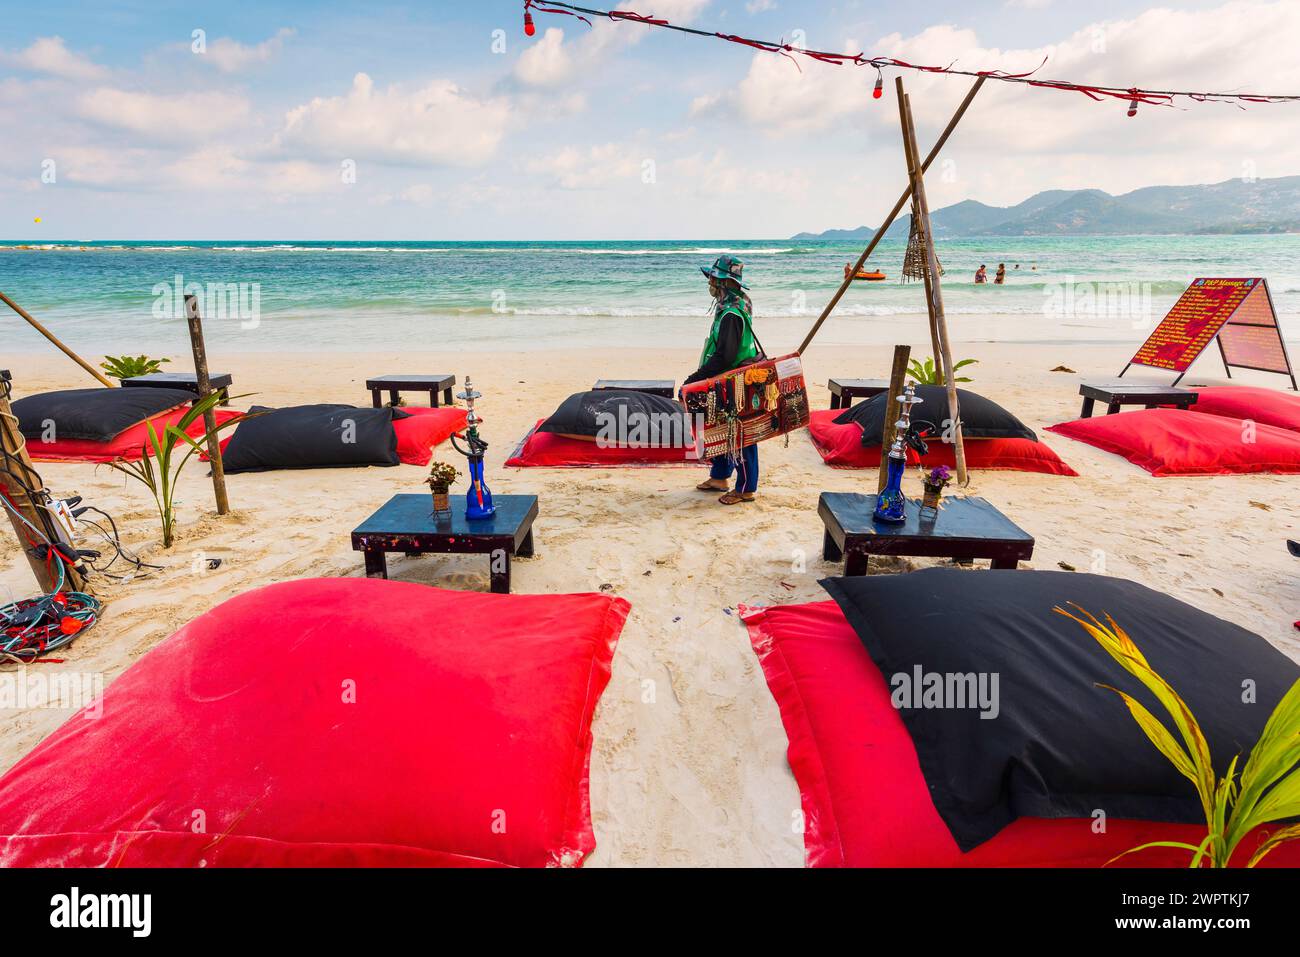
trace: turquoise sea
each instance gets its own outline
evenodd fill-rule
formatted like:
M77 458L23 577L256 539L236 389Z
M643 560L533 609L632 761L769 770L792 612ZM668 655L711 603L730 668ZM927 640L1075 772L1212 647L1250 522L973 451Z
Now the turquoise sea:
M186 345L183 321L175 308L178 286L203 285L207 335L213 347L233 351L336 350L532 350L596 346L695 347L709 303L699 268L724 251L744 258L760 335L771 352L795 346L842 279L843 266L861 252L860 242L691 240L600 242L0 242L0 288L69 343L86 353L119 352L180 353ZM951 240L940 243L945 303L955 341L1134 342L1162 316L1190 280L1198 276L1266 276L1288 338L1300 336L1300 235L1273 236L1001 238ZM818 340L823 343L883 343L924 340L924 296L920 283L898 283L904 244L887 241L867 264L888 274L885 283L856 282ZM0 305L0 354L50 348L26 325ZM1009 267L1006 286L975 286L972 275L983 262L991 275L1000 261Z

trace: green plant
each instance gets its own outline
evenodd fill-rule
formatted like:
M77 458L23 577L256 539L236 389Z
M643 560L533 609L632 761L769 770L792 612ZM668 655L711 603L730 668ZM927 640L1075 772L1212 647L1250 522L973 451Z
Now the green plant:
M907 375L921 385L941 385L944 381L941 368L936 367L933 357L928 357L922 362L916 359L911 359ZM953 367L954 373L968 365L977 364L978 360L968 358L956 362ZM955 377L954 381L960 383L971 382L969 377Z
M446 492L460 475L459 471L453 466L447 463L437 462L432 464L429 476L424 483L430 485L432 490L436 492Z
M106 356L100 367L110 376L119 380L155 373L160 371L162 364L169 362L168 358L156 359L150 358L144 355L134 357L125 356Z
M208 439L250 417L246 413L219 423L196 439L187 434L187 430L194 422L221 403L223 396L215 392L195 401L180 420L164 429L160 437L151 420L147 421L148 443L144 448L144 455L137 463L120 459L109 463L111 467L138 480L148 488L153 496L160 516L163 548L170 548L174 542L175 512L173 503L176 486L183 469L194 454L203 452ZM188 447L181 458L173 464L178 446L182 443Z
M1135 720L1157 749L1195 785L1206 818L1207 834L1199 845L1170 841L1151 842L1131 849L1112 860L1153 847L1174 847L1191 852L1190 868L1200 868L1206 861L1212 867L1226 867L1243 838L1260 825L1300 816L1300 679L1294 683L1274 709L1238 778L1236 770L1240 755L1234 756L1224 777L1218 778L1211 760L1208 743L1186 703L1168 683L1152 669L1132 640L1108 615L1106 625L1081 608L1088 621L1058 607L1053 610L1079 623L1124 669L1141 681L1164 706L1181 738L1181 744L1166 726L1130 695L1102 684L1122 698ZM1276 829L1254 852L1246 865L1251 868L1279 845L1300 838L1300 823Z

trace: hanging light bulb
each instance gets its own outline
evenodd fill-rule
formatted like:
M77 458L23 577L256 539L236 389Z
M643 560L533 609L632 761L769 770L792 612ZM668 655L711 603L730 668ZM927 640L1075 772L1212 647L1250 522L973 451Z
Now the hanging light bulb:
M872 94L874 99L880 99L883 95L883 75L879 70Z
M1139 104L1139 99L1137 98L1135 90L1131 90L1132 98L1127 111L1127 116L1131 118L1136 116Z
M536 31L533 19L530 11L526 9L524 13L524 31L526 35L530 37L534 36Z

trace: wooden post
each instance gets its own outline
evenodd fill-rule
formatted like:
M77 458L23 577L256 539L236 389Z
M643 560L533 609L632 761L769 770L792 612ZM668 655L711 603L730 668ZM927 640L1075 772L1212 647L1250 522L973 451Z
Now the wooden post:
M184 298L186 318L191 342L196 373L199 397L205 397L212 393L198 302L196 295L186 294ZM219 439L215 432L217 424L214 410L209 408L204 415L205 430L208 434L207 445L218 515L224 515L230 512Z
M104 385L111 388L116 387L114 383L64 344L43 325L35 319L5 294L0 291L0 299L31 325L49 341Z
M930 304L933 300L933 289L930 272L927 267L923 273L923 283L926 296L928 321L934 364L936 372L935 384L943 384L946 378L943 372L938 328L936 324L934 311ZM914 141L904 134L902 137L910 188L917 161ZM901 127L907 123L904 117L905 101L901 83L901 78L897 78L896 88ZM914 199L913 206L913 228L923 243L928 244L928 236L922 232L919 218L915 215L917 207ZM911 195L916 195L914 188Z
M842 283L796 351L802 355L824 322L829 316L853 282L853 275L860 270L899 214L911 195L912 188L910 183L900 197L849 274ZM982 76L977 78L923 163L922 170L927 170L944 146L987 78Z
M895 424L899 419L901 404L898 399L904 388L910 353L910 345L895 345L886 412L882 433L881 462L879 470L877 495L883 491L887 483L889 452L895 437Z
M43 487L41 479L34 469L25 447L25 441L18 428L18 421L11 411L8 382L0 383L0 445L3 449L0 462L11 475L0 471L0 488L25 519L41 531L41 535L49 535L50 517L43 509ZM58 575L56 570L37 557L31 544L33 540L41 544L41 536L32 531L7 507L0 506L5 511L42 591L51 594L58 586ZM65 562L64 591L88 592L89 588L75 566ZM24 485L32 489L34 496L27 493Z
M937 330L944 375L947 387L949 411L955 446L955 461L959 485L968 483L959 405L942 296L941 280L938 273L938 263L931 230L930 212L925 189L923 170L914 165L910 171L916 210L920 218L920 226L925 243L929 291L928 304L933 324ZM911 154L917 156L915 129L909 99L904 92L901 76L896 81L896 87L902 103L903 136L909 141Z

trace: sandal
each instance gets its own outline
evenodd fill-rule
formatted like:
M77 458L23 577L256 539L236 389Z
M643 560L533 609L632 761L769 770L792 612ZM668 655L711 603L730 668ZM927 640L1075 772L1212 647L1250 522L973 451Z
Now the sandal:
M751 503L755 501L755 497L754 493L740 493L735 491L731 491L720 497L718 501L723 505L732 505L746 503Z
M726 491L727 487L725 484L721 487L711 484L711 480L707 480L695 486L697 491L706 492L713 492Z

